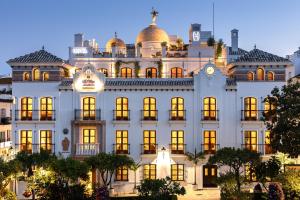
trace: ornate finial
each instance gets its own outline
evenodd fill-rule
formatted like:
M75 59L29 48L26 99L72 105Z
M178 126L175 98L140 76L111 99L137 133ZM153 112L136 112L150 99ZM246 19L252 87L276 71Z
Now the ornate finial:
M152 17L152 21L151 25L156 25L156 19L159 13L158 14L158 10L157 12L152 6L152 12L151 13Z
M45 50L44 44L42 47L42 50Z
M117 32L115 32L115 38L117 38Z
M256 43L254 46L254 49L256 49Z

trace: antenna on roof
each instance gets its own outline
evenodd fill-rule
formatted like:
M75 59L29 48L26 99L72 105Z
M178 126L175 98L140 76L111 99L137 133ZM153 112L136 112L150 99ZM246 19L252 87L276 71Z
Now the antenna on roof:
M117 38L117 32L115 32L115 38Z
M213 5L213 17L212 15L213 19L212 18L213 22L213 39L215 35L214 30L215 29L214 25L215 27L214 22L214 1L212 7Z
M45 50L44 44L42 47L42 50Z
M254 49L256 49L256 44L254 44Z

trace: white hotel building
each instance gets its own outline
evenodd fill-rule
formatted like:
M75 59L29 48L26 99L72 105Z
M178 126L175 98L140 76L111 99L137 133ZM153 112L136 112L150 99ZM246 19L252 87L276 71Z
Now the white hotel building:
M189 32L189 44L183 44L177 36L170 35L155 24L156 14L154 12L152 23L139 33L134 44L127 44L116 36L107 42L105 49L100 49L94 40L83 40L83 34L76 34L74 46L69 48L69 61L64 61L43 49L8 61L12 69L12 83L14 102L12 113L12 139L14 147L18 150L25 150L29 152L37 152L41 149L46 149L58 155L69 156L79 159L101 152L113 152L117 154L126 154L143 164L138 171L137 181L147 178L160 178L168 176L184 185L191 185L194 180L194 169L192 164L186 160L185 152L203 151L208 157L221 147L247 148L260 152L264 157L274 153L270 147L269 133L261 119L263 112L267 112L273 107L263 101L275 86L281 87L294 73L293 65L289 60L263 51L256 48L248 52L238 47L238 30L231 30L232 46L223 45L221 54L216 58L214 47L206 45L208 38L212 36L210 31L203 31L200 24L191 24ZM197 188L215 187L212 181L217 175L216 166L208 166L204 160L197 168ZM133 191L134 173L126 167L118 170L113 183L116 190L120 192Z

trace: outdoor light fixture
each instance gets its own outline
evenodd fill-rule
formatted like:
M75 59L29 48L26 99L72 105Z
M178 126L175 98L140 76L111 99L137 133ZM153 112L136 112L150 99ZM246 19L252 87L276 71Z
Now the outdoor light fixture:
M164 159L166 148L164 147L163 146L161 150L163 153L163 159Z

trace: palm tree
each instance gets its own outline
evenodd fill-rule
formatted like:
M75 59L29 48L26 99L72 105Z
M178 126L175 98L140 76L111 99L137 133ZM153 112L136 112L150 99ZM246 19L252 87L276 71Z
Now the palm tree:
M205 159L204 153L202 152L197 152L196 147L194 153L188 152L185 154L188 160L192 162L193 162L194 166L194 181L193 185L196 185L196 169L197 165L201 159L202 160Z
M141 167L141 163L139 162L134 162L130 167L131 170L134 171L134 191L137 187L136 186L136 174L137 170Z

